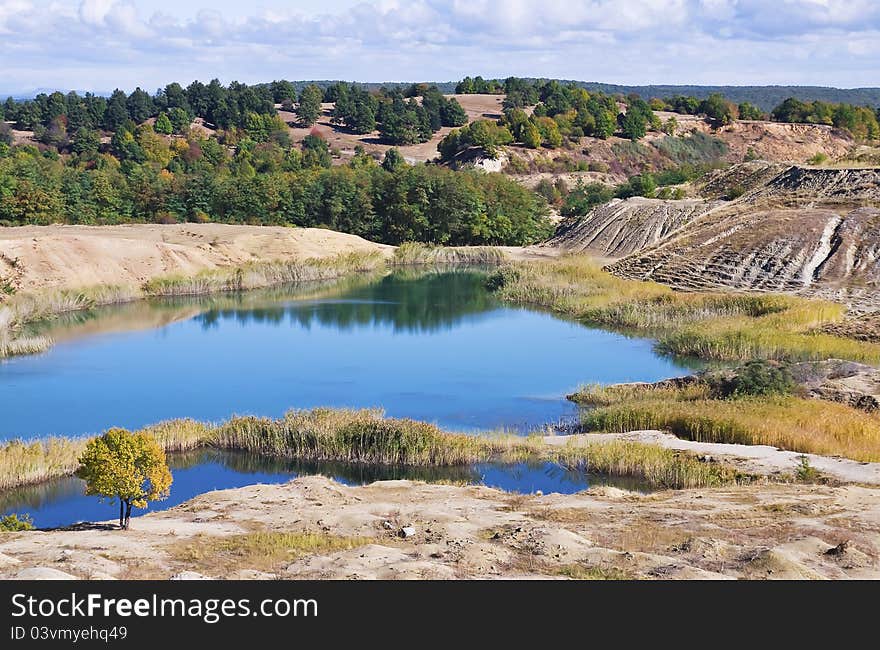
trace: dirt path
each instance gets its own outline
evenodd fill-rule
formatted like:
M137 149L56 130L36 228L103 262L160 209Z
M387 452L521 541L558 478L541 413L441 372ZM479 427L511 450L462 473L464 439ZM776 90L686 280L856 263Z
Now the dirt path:
M206 494L171 510L134 519L130 532L101 529L0 534L0 580L18 577L141 578L195 577L268 579L341 578L370 579L582 577L607 578L880 578L880 490L865 487L776 484L638 494L611 488L597 488L574 495L515 495L488 488L389 481L349 488L323 477L306 477L281 485L261 485ZM269 558L257 547L246 553L210 552L212 541L257 531L271 531L361 538L354 548L310 555ZM412 536L401 537L401 529L412 526ZM180 555L184 548L196 548L195 554Z
M154 277L172 274L192 274L205 269L278 259L304 259L330 257L341 253L375 251L389 255L393 247L373 243L359 237L323 229L272 227L217 224L188 224L172 225L133 224L114 226L77 226L61 225L0 228L0 278L10 283L18 293L48 288L64 287L71 288L101 285L140 284Z
M880 485L880 463L861 462L839 457L829 457L781 450L772 446L710 443L695 442L681 439L671 434L658 431L637 431L625 433L599 434L585 434L566 436L550 436L543 438L548 444L557 445L623 440L661 446L667 448L687 451L712 458L735 466L747 473L769 476L786 474L791 475L800 462L801 457L806 456L811 466L825 476L842 482Z

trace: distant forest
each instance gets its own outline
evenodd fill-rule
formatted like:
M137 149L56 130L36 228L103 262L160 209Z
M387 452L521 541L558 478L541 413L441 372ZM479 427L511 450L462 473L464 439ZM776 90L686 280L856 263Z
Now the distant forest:
M844 103L880 107L880 87L846 89L817 86L740 86L720 85L716 86L694 85L623 85L607 83L557 79L563 85L573 84L588 90L611 94L636 94L646 99L654 97L664 99L680 95L705 99L714 94L720 94L730 101L738 104L748 102L768 113L787 98L793 98L806 102L818 101L830 103ZM376 91L382 88L404 90L413 86L412 82L358 82L358 86L369 91ZM298 96L306 86L314 85L324 90L340 82L336 80L305 80L288 82ZM435 86L441 93L452 94L459 82L455 81L440 82L424 82L428 86ZM11 94L16 100L29 99L41 93L51 94L52 90L43 89L28 95ZM553 81L547 78L522 78L526 82ZM497 79L498 86L503 86L504 80ZM0 93L0 97L6 97L12 93ZM96 94L110 96L110 91Z

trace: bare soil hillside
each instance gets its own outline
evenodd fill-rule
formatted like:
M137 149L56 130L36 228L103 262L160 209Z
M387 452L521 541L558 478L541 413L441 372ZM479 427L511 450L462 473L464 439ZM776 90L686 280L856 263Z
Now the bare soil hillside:
M613 273L626 278L650 279L685 289L707 289L726 288L804 293L842 300L864 309L880 308L880 169L823 169L791 167L763 184L759 184L738 199L719 206L693 220L654 245L632 254L609 267Z
M349 252L391 251L392 247L373 243L356 236L322 229L244 226L219 224L196 224L162 225L133 224L114 226L79 226L61 225L0 228L0 281L17 292L59 287L74 288L99 285L140 284L155 277L173 274L194 274L200 270L239 265L252 261L321 258Z
M662 200L637 197L625 200L615 199L590 211L586 216L569 218L561 223L552 239L547 242L547 246L558 247L568 252L588 253L602 257L619 258L656 244L673 232L678 230L717 204L699 199L679 200Z

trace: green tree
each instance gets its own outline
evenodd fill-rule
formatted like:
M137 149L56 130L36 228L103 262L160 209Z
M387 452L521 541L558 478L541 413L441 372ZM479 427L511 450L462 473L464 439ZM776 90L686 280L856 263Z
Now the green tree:
M306 167L320 167L329 168L332 164L332 158L330 152L329 146L325 140L319 136L310 134L304 138L302 143L303 155L302 164Z
M127 97L123 91L117 89L112 93L107 105L104 115L104 125L107 130L115 131L127 121L129 120L129 114L127 106Z
M98 152L101 143L100 136L96 131L83 127L78 130L74 136L72 144L72 148L75 153L82 155L93 155Z
M537 126L531 121L529 121L523 126L522 131L521 140L524 145L529 148L536 149L540 147L542 142L541 134Z
M165 453L154 437L142 432L132 433L123 429L111 429L102 436L90 441L79 460L80 465L75 474L86 482L86 493L119 502L120 510L119 523L121 528L128 529L132 507L146 508L148 502L167 498L173 479L166 461Z
M733 105L729 102L719 93L713 93L705 100L700 105L699 111L704 114L711 120L720 125L725 125L729 124L733 121L734 115Z
M179 107L171 107L168 112L168 118L171 123L173 133L178 134L184 134L190 127L192 121L192 117L186 109Z
M397 148L391 147L386 153L383 160L382 166L386 171L394 173L404 167L406 164L404 159Z
M174 129L171 120L165 112L161 112L157 118L154 127L155 132L164 135L170 135Z
M748 120L760 120L765 118L763 111L752 103L748 102L743 102L738 105L737 111L739 119Z
M307 126L311 126L315 124L321 115L321 103L323 99L323 93L320 88L313 84L308 84L302 91L299 97L299 101L296 109L296 113L300 121Z
M631 109L620 118L621 126L621 132L623 136L633 141L637 141L645 136L647 131L647 123L645 117L640 111Z
M440 109L442 126L451 127L458 127L463 126L468 123L468 118L467 114L461 105L455 98L451 98L441 105Z

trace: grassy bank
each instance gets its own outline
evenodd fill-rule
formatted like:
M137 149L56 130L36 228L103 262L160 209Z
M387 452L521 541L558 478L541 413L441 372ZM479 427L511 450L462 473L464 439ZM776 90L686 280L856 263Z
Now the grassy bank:
M268 456L301 460L425 467L458 466L490 461L511 462L530 460L555 462L566 467L637 478L655 487L668 488L700 487L734 483L744 478L720 463L708 464L689 454L636 443L599 443L557 446L546 445L541 438L500 435L477 436L445 432L434 425L407 419L385 418L381 411L315 409L308 411L292 411L279 419L239 417L217 424L207 424L191 420L169 421L145 428L168 451L182 451L205 447L242 451ZM87 440L55 438L33 443L9 442L0 447L0 488L11 488L72 474Z
M139 286L101 286L79 289L54 289L33 293L13 295L0 304L0 357L39 352L51 347L52 341L47 337L22 337L17 333L24 324L69 312L85 310L105 305L120 304L150 297L190 296L224 292L249 290L285 284L334 279L351 274L373 271L384 268L386 263L381 254L354 252L321 259L292 260L251 263L243 266L206 270L191 276L176 275L154 278Z
M774 294L746 294L680 293L660 284L621 279L611 275L587 257L572 256L556 260L518 263L500 268L490 278L490 285L502 299L517 303L544 307L595 325L638 331L658 338L658 348L667 353L717 360L780 359L811 360L837 358L880 364L880 344L841 337L819 331L823 326L842 320L846 308L835 303Z
M842 456L864 462L880 462L880 414L866 412L841 404L787 395L758 396L722 399L712 398L707 387L698 385L676 388L625 385L616 387L593 387L585 389L572 397L577 403L594 407L583 412L581 418L582 427L588 431L622 432L642 430L666 430L682 438L703 442L769 445L796 452Z

